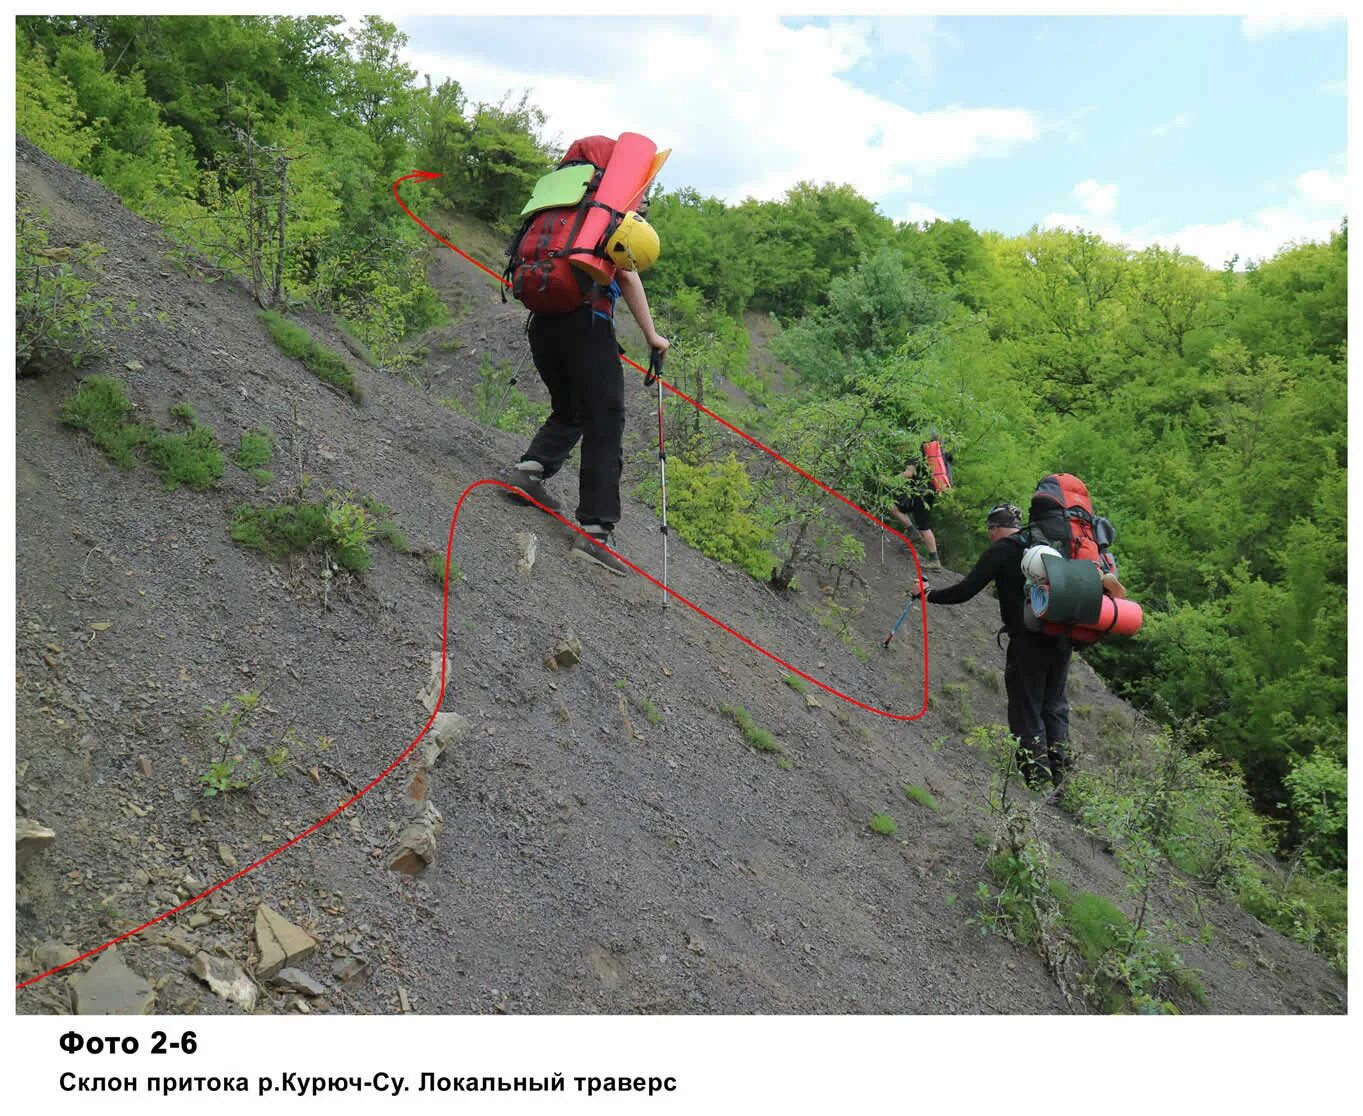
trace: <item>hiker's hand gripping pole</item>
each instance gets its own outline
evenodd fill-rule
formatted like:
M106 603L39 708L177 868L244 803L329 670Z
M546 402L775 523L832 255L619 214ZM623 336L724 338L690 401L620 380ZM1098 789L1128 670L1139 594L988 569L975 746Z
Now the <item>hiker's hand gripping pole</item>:
M644 382L646 387L657 384L658 449L661 495L663 554L664 559L662 584L664 589L662 604L665 609L668 603L668 543L667 498L665 463L664 401L661 375L664 359L664 351L651 348L648 369Z

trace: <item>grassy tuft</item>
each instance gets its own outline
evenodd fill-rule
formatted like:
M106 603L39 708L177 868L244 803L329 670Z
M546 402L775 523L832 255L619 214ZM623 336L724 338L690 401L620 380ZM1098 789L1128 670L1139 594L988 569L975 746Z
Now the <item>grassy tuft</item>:
M358 402L362 399L362 394L349 368L341 358L315 341L305 328L286 319L276 311L262 311L259 316L279 348L288 356L299 360L318 378L344 391Z
M372 534L372 528L363 509L353 504L325 504L300 501L262 506L240 505L233 514L230 530L231 537L242 545L262 551L277 559L293 553L330 553L341 568L357 573L367 570L372 565L367 543Z
M904 784L902 789L908 798L919 805L934 812L938 810L938 805L934 797L925 789L913 784Z
M885 836L893 836L897 831L897 823L890 815L882 813L875 813L867 824L872 831Z
M783 749L770 732L757 726L750 715L743 707L723 706L722 711L733 719L747 743L757 751L762 752L780 753Z
M200 491L213 487L222 476L224 469L224 460L211 428L195 425L185 434L153 434L147 445L149 460L161 475L165 487L173 491L181 484Z
M275 435L269 430L262 427L241 433L239 447L231 457L235 464L252 475L260 484L267 485L273 478L273 474L264 467L272 457L276 444Z
M150 431L144 424L129 421L135 407L127 397L121 380L108 376L92 375L82 381L74 394L62 404L62 418L65 423L88 434L100 450L120 467L131 468L136 464L135 450L149 439Z

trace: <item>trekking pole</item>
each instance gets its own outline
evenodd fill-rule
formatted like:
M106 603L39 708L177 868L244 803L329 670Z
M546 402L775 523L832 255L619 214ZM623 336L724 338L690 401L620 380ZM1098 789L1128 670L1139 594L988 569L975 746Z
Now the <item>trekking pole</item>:
M526 356L524 353L521 359L506 385L496 408L493 418L494 424L501 415L511 391L518 381L519 374L524 368L526 361Z
M649 365L645 380L645 387L657 384L658 444L658 454L660 477L662 520L661 530L663 541L664 562L663 569L663 608L668 606L668 544L667 499L665 464L664 403L661 376L664 354L656 349L650 349Z
M916 598L911 596L905 606L899 617L882 643L882 648L888 648L891 642L911 610Z

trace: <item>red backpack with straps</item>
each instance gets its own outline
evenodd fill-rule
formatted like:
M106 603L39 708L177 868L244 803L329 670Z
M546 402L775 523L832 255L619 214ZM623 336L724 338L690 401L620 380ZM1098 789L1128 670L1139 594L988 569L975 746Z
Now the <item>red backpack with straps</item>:
M1087 487L1081 479L1071 474L1053 474L1042 478L1033 495L1030 507L1030 521L1026 532L1033 542L1049 542L1066 558L1091 560L1102 573L1116 574L1116 562L1108 550L1115 539L1115 531L1108 520L1094 514Z
M546 208L530 213L512 238L507 249L508 263L502 275L513 295L531 311L545 314L568 313L586 306L609 316L614 306L606 287L594 281L587 273L572 265L570 248L588 214L598 204L594 198L617 141L604 136L593 136L575 141L566 152L557 169L584 166L596 170L586 181L579 200L570 205Z

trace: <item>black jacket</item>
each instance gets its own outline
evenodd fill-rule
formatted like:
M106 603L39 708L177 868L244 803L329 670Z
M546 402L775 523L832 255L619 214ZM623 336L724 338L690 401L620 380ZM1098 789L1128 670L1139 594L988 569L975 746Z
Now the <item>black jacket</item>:
M932 604L960 604L971 599L992 581L997 585L1000 614L1003 624L1011 636L1022 634L1029 635L1023 624L1024 579L1021 569L1022 548L1016 536L1007 536L994 542L985 550L972 569L961 582L949 587L929 590L924 598Z

